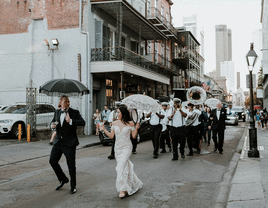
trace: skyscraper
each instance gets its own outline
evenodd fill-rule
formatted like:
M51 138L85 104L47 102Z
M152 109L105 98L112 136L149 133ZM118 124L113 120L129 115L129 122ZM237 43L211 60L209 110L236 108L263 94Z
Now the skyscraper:
M230 91L235 92L236 90L235 83L235 79L234 62L232 61L225 61L220 63L221 67L220 65L221 71L221 77L226 77L228 81L229 85L228 87L227 85L227 90Z
M216 32L216 77L220 77L221 75L220 63L226 61L232 61L232 34L230 29L229 28L228 30L226 25L217 25L215 26Z
M189 17L183 17L183 26L185 26L187 31L191 31L191 32L195 37L196 39L197 37L197 22L196 15L193 15Z

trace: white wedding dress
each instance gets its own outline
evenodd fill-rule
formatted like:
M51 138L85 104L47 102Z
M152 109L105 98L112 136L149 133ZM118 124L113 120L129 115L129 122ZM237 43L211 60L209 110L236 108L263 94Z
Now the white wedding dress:
M137 190L141 188L143 183L142 183L134 172L134 167L133 163L129 160L130 155L131 157L132 149L132 143L130 139L130 134L132 133L130 132L134 130L134 127L125 126L121 128L118 126L112 126L112 128L115 132L116 141L115 142L115 156L117 163L116 170L117 174L116 183L116 188L118 192L123 191L127 191L128 195L130 195L134 194Z

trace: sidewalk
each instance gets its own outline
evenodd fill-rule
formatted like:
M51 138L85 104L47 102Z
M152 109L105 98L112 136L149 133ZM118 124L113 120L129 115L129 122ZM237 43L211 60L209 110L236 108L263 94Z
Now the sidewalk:
M260 158L248 158L249 142L248 130L244 141L243 148L234 176L231 182L231 187L229 195L227 204L227 208L238 208L242 207L255 208L264 208L268 207L268 144L268 130L257 129L257 139Z
M49 156L52 146L48 144L50 140L39 140L41 141L27 143L26 139L21 141L16 142L18 143L2 146L0 146L0 167L4 165L30 160L42 157ZM79 138L80 145L76 148L79 149L92 146L99 145L100 143L99 137L94 135L88 135L90 136L81 135L83 136L78 136Z

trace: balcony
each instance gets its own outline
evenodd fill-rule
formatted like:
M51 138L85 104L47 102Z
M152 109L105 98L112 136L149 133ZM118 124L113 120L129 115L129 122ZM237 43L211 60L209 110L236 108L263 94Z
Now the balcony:
M153 24L161 24L162 22L161 17L161 13L158 9L154 7L150 7L149 10L149 12L147 12L147 19Z
M161 15L159 10L155 9L151 9L150 14L148 18L146 18L140 13L130 4L125 0L91 0L92 9L98 10L98 11L107 13L117 21L122 22L119 23L126 26L138 34L140 33L141 37L142 37L148 40L163 40L167 39L166 35L163 33L152 24L152 20L156 24L161 22ZM116 19L119 17L121 19Z
M161 56L158 54L156 55L152 54L146 57L139 55L128 49L123 47L117 47L115 48L97 48L91 49L91 62L108 62L113 63L118 62L124 62L132 65L141 69L144 71L164 76L168 77L168 76L172 75L176 76L180 72L173 67L169 67L171 68L165 66L165 59ZM95 73L96 72L107 72L110 70L108 69L103 69L106 71L103 71L96 69ZM157 59L156 62L150 61L154 59L147 59L150 57ZM106 63L108 64L106 67L110 67L109 66L109 63Z

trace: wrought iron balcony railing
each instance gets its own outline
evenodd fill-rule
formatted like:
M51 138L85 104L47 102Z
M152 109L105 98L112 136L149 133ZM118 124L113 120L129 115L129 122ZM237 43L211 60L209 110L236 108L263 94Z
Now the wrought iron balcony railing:
M147 16L147 18L159 18L160 21L161 19L161 15L160 11L156 8L155 7L151 7L149 8L150 14L148 11Z
M148 59L149 57L153 57L153 56L147 56L148 58L146 58L128 49L123 47L119 47L113 48L108 47L106 48L95 48L91 49L91 61L126 61L133 64L144 68L151 71L162 74L167 75L168 72L173 74L175 75L179 73L179 69L172 67L170 68L165 66L165 59L161 56L158 54L156 54L160 56L154 56L159 59L159 61L154 62Z

